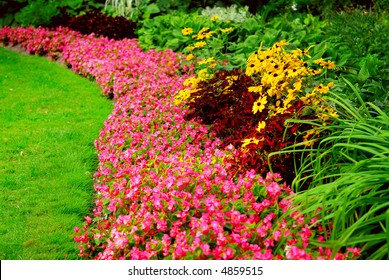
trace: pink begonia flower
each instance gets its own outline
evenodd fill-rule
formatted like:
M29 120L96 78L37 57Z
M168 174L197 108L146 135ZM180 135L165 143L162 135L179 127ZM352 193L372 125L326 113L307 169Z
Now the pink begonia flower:
M225 249L225 253L223 259L227 260L232 259L233 259L234 255L234 252L232 248L228 247Z
M109 204L107 208L110 212L116 212L117 208L116 207L116 199L112 199Z
M267 231L265 226L263 225L256 229L257 232L260 237L265 237L267 235Z
M277 230L273 232L273 236L274 240L278 242L279 240L280 242L281 236L282 235L280 230Z
M351 252L353 255L353 257L356 257L360 255L361 249L362 248L347 248L347 252Z
M272 198L277 199L278 197L281 193L281 188L279 184L275 182L270 182L266 187L267 194Z
M266 248L270 247L274 247L274 240L273 238L269 238L264 240L264 244Z
M120 249L124 249L126 246L128 242L128 238L125 234L121 234L116 237L115 237L114 241L117 248Z
M92 223L92 218L88 216L85 216L85 219L89 225L90 224Z

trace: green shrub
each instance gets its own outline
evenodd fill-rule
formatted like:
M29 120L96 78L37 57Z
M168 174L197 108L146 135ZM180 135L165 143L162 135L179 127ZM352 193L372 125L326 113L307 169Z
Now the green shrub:
M1 1L6 3L0 3L0 7L3 7L5 12L0 16L5 17L0 22L0 26L9 25L14 25L29 26L27 25L37 26L41 25L46 26L50 25L53 18L63 13L68 13L72 15L77 15L84 11L88 10L90 8L102 8L102 4L98 1L86 0L62 0L58 1L50 0L22 0L18 1Z
M387 55L388 57L387 51L389 44L389 27L388 23L389 19L388 12L380 13L356 9L349 11L340 13L335 16L328 18L329 25L325 35L332 38L334 42L340 42L356 55L360 58L372 53L379 54L380 59Z
M19 12L15 16L16 22L21 24L23 26L33 25L34 26L44 25L48 25L53 17L59 15L60 12L58 8L58 4L56 2L44 0L36 0L38 1L31 2Z

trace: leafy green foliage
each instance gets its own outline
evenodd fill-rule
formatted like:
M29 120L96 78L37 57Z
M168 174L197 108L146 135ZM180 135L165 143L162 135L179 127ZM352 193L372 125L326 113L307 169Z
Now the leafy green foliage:
M155 49L159 50L169 48L175 51L182 51L187 46L187 42L191 39L188 37L183 35L181 31L184 27L191 28L197 33L202 27L210 27L213 25L212 21L205 16L199 16L197 13L185 14L177 12L159 16L144 22L142 27L138 30L139 42L142 47L147 50L150 49Z
M384 58L387 54L389 30L388 22L389 18L387 12L381 13L376 13L357 9L347 12L342 12L328 19L329 24L329 28L326 32L326 36L331 37L334 43L340 43L353 53L355 55L362 58L368 54L378 54L380 58Z
M287 15L283 17L275 17L268 22L264 22L261 16L257 16L246 19L241 25L238 25L228 49L231 54L231 65L242 67L244 64L249 54L255 51L261 42L264 48L268 48L278 41L285 40L289 42L292 47L306 48L324 39L324 31L327 24L318 18L311 15Z
M212 36L208 41L209 47L208 49L217 59L226 60L228 64L228 69L235 67L243 67L250 53L254 52L262 41L264 47L268 48L278 41L285 39L290 42L293 47L298 47L305 48L323 40L326 23L318 20L320 18L309 15L301 15L292 17L278 17L273 19L267 23L262 20L260 16L253 16L246 18L242 23L238 23L231 21L227 26L233 28L226 41L223 37ZM213 31L226 27L226 22L221 20L212 21L209 17L193 13L189 14L177 13L170 13L170 14L158 16L143 23L143 25L138 31L139 41L143 49L162 49L169 48L179 52L185 52L185 48L191 40L191 36L184 36L181 31L184 27L193 29L193 34L198 33L202 28L206 27Z
M325 31L323 41L312 49L313 56L321 56L326 57L336 62L337 68L332 77L339 86L338 93L343 94L356 104L359 102L355 93L351 88L346 85L343 79L344 77L363 92L361 98L366 102L372 102L386 112L389 113L389 103L387 93L389 90L389 72L387 71L389 58L387 50L389 46L388 40L389 28L387 23L388 19L388 13L378 13L355 10L349 13L342 13L327 20L329 26Z
M56 16L60 13L57 7L58 7L56 3L45 1L47 0L38 0L33 2L32 2L21 10L20 12L15 15L16 22L21 24L23 26L31 25L36 26L49 24L52 17ZM41 7L45 7L44 9Z
M314 225L323 229L323 234L330 233L331 239L322 245L335 251L346 246L360 246L363 250L363 258L376 259L388 258L387 253L389 215L387 211L388 205L388 119L389 106L388 87L388 16L383 8L388 1L375 1L375 10L383 9L382 13L358 10L354 4L351 11L346 6L352 1L307 1L303 0L289 1L263 1L255 7L250 4L250 11L261 8L260 13L231 23L233 30L225 38L214 34L206 40L207 47L196 49L196 65L201 59L214 58L206 63L208 68L214 61L223 62L221 66L212 69L215 79L201 83L201 89L192 96L196 98L196 103L190 103L187 119L198 118L211 127L226 145L232 142L238 146L243 138L256 136L251 132L261 119L252 117L250 104L255 100L253 93L245 90L250 80L236 68L244 66L250 53L256 51L261 43L265 49L284 38L291 48L309 49L309 64L322 57L335 63L336 67L332 72L326 71L316 77L315 86L327 80L333 82L331 103L341 117L334 122L324 126L311 118L309 109L304 110L301 115L287 113L274 119L261 132L267 139L260 148L250 142L245 148L253 152L258 151L258 157L235 157L231 162L223 162L236 171L253 168L263 173L267 171L266 159L271 158L274 169L289 181L295 179L293 187L298 193L293 199L297 204L301 204L300 211L308 216L320 218ZM192 14L187 11L214 4L212 11L219 11L227 4L215 1L187 1L179 11L173 11L182 1L159 1L144 1L133 12L133 17L139 20L139 42L144 49L172 49L176 51L187 53L186 45L197 42L192 36L197 34L205 27L212 31L226 27L222 17L218 22L210 19L213 15L199 15L201 8ZM312 126L318 127L324 130L319 141L312 146L306 146L307 141L300 141ZM231 88L237 94L220 92L230 84L229 76L235 76L239 76ZM286 128L279 125L288 123L287 118L296 118ZM194 32L188 36L182 33L186 27ZM371 1L357 1L357 4L369 5ZM33 8L26 8L34 21ZM82 9L67 3L68 9ZM234 207L243 211L238 202ZM243 5L250 1L236 1ZM278 151L288 145L288 150ZM302 104L295 103L295 110ZM276 16L286 11L286 15ZM311 12L306 15L299 12ZM292 142L299 143L291 147ZM54 13L49 8L46 12ZM295 153L294 159L290 154Z

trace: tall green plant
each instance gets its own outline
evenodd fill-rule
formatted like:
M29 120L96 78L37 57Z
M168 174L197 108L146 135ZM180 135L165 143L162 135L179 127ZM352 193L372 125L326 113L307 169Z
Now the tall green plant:
M141 0L107 0L105 4L105 6L106 10L108 6L111 5L118 15L131 18L132 13L134 13L134 9L135 9L140 6Z
M330 235L329 241L322 245L337 250L345 246L358 246L362 248L363 258L368 259L384 259L389 258L388 236L389 182L389 116L373 103L365 103L360 95L360 91L346 80L357 96L361 103L359 108L346 100L337 96L329 97L338 109L340 117L330 125L324 126L319 123L313 122L317 127L326 132L326 136L322 137L314 148L306 149L303 143L288 148L288 152L294 152L297 161L301 161L301 166L296 173L296 178L293 183L293 187L297 194L294 197L294 201L301 205L299 210L303 213L319 214L319 222ZM293 120L289 122L297 122Z

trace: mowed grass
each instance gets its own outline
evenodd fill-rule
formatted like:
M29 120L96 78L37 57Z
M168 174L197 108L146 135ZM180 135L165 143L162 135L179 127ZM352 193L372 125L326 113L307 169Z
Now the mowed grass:
M0 48L0 259L24 260L35 259L77 259L77 246L73 239L73 227L82 225L83 217L91 212L93 201L93 185L92 176L97 166L97 154L93 144L113 107L112 102L101 95L98 85L81 77L56 63L40 57L23 55Z

